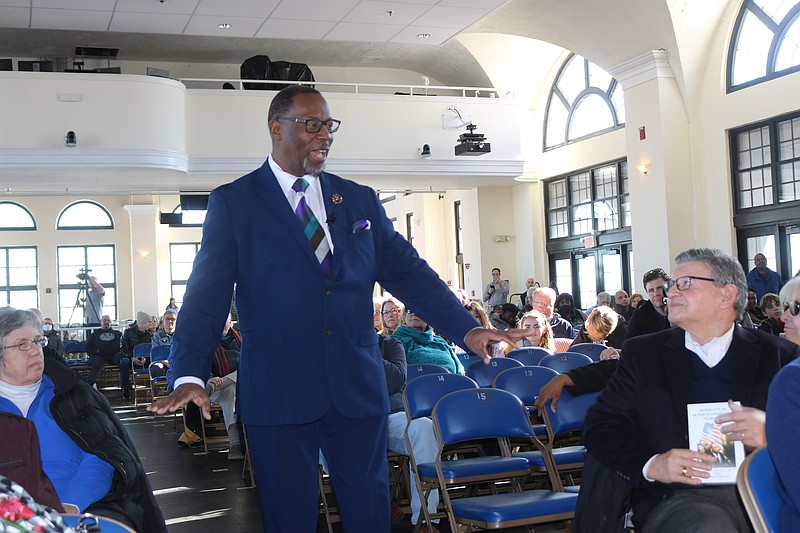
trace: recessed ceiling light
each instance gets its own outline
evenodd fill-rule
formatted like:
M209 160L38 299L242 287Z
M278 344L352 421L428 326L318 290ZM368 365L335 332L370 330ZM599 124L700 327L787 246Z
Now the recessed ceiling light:
M221 29L230 29L231 27L232 26L228 23L222 23L217 26Z
M416 36L420 39L427 39L431 37L431 34L427 33L421 33Z

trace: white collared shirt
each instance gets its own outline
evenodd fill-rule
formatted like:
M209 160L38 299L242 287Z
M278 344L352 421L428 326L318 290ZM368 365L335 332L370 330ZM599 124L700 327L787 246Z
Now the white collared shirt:
M319 177L307 175L301 176L310 184L305 192L306 202L323 229L332 254L334 251L334 247L328 226L328 221ZM294 211L299 201L299 194L293 190L292 186L299 177L283 171L271 155L268 158L269 165L276 177L277 181L292 209Z
M703 362L710 368L716 366L724 357L731 345L735 324L733 324L727 332L720 336L714 338L706 344L702 345L695 341L689 331L685 331L685 347L689 350L698 355Z

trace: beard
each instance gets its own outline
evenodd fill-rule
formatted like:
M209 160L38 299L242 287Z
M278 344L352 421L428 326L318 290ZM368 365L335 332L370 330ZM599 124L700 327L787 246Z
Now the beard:
M310 163L307 157L303 161L303 169L305 174L315 177L319 177L325 167L325 163L315 166Z

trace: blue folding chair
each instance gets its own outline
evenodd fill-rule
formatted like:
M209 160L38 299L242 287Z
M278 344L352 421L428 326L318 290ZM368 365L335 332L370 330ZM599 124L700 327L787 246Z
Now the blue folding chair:
M447 369L439 365L427 363L419 363L417 364L411 364L407 365L407 372L406 381L408 382L418 377L425 375L443 373L451 373Z
M527 366L537 366L542 358L551 354L550 350L540 347L525 347L523 348L515 349L507 353L506 357L518 360Z
M67 359L81 359L80 355L81 356L85 356L87 352L87 342L70 339L65 341L64 342L65 353Z
M781 500L776 487L776 474L774 465L768 452L768 448L764 447L755 451L748 456L740 468L737 475L737 487L750 521L756 533L775 533L779 531L779 516Z
M443 499L451 526L456 531L461 531L462 527L492 529L567 520L573 517L578 495L546 490L520 491L523 479L528 475L528 465L519 463L510 451L509 438L526 438L536 444L524 406L519 398L506 390L482 388L475 390L463 390L448 394L438 402L432 414L436 436L441 453L446 446L478 439L496 439L501 455L466 459L442 460L441 456L436 460L435 467L440 486L479 482L488 483L491 490L497 481L511 481L514 491L510 493L452 499L447 491L443 491Z
M593 363L592 359L588 356L583 354L570 352L564 352L551 355L545 357L539 362L539 366L550 368L560 373L564 373L570 370Z
M476 381L480 387L491 387L496 376L501 372L509 368L524 366L521 362L515 359L503 358L491 358L488 365L483 360L475 361L467 368L466 373L469 377Z
M146 361L144 366L138 370L132 366L132 376L131 385L133 389L134 405L138 407L138 396L139 384L144 385L143 391L147 392L150 388L150 378L149 363ZM135 345L133 349L133 357L145 358L150 360L151 345L149 342Z
M456 351L455 355L459 360L465 369L471 364L476 361L483 359L475 354L471 352Z
M415 419L423 417L430 417L434 407L441 398L450 392L467 389L477 389L478 385L471 379L461 374L431 374L419 377L407 383L403 391L403 400L408 423ZM431 516L425 503L431 491L439 486L434 464L430 463L418 464L414 455L409 436L407 427L404 435L409 452L410 466L414 474L413 478L418 490L422 504L421 508L425 524L431 525ZM417 531L424 524L421 516L417 523ZM434 517L443 517L443 515L435 515Z
M547 430L547 441L544 445L544 453L539 451L521 452L515 455L526 457L529 461L533 472L549 472L553 470L567 477L568 485L573 485L572 473L581 470L584 464L586 451L584 445L576 445L556 447L559 437L569 434L574 436L575 432L582 431L587 410L593 404L600 393L596 392L577 396L573 396L567 390L563 390L559 399L556 412L552 412L551 402L547 402L541 414L544 418ZM561 487L561 479L553 479L556 489Z
M580 343L571 346L568 352L581 353L590 357L594 362L600 361L600 355L607 347L606 345L597 343Z
M534 366L524 366L507 369L498 374L493 383L493 387L511 392L517 396L531 410L540 389L552 379L558 375L556 371L546 367ZM532 425L535 435L540 438L545 438L547 434L545 423Z
M152 346L150 353L151 361L148 370L150 381L151 397L154 402L159 398L166 396L168 392L167 377L162 363L169 358L170 349L169 345Z

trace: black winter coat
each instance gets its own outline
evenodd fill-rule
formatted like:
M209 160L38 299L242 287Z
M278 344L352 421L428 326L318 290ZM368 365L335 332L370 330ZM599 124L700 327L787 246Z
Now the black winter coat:
M50 405L51 411L60 428L83 450L104 460L113 466L115 470L110 491L103 499L91 505L91 509L99 512L102 508L126 516L138 532L155 533L167 533L167 528L134 445L122 424L103 395L93 389L67 366L56 360L45 358L45 373L54 381L55 395Z

